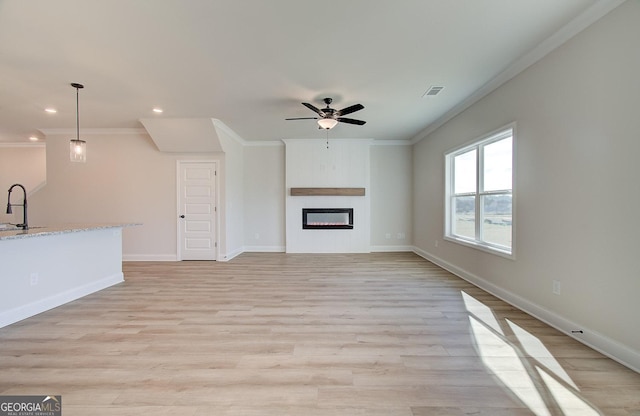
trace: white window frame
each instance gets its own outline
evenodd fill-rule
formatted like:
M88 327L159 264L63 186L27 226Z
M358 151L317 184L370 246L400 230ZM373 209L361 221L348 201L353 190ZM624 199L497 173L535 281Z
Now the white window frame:
M516 207L515 200L516 142L516 128L515 123L511 123L492 132L454 149L445 152L445 230L444 239L453 242L487 252L511 259L515 259L515 241ZM503 139L512 136L512 180L511 184L512 208L511 237L511 248L482 240L482 226L481 195L498 195L508 193L506 190L489 192L481 192L482 187L484 162L483 147ZM476 149L476 186L475 193L469 193L470 196L475 196L475 239L453 234L453 222L455 218L452 212L453 206L455 175L454 157Z

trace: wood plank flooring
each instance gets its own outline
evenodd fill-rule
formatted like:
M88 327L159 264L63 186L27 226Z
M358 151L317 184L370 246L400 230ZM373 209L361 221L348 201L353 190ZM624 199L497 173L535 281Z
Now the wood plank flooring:
M124 416L323 415L411 416L466 415L640 415L640 375L620 365L411 253L292 255L277 253L246 253L229 262L124 263L126 282L0 330L0 395L62 394L64 416Z

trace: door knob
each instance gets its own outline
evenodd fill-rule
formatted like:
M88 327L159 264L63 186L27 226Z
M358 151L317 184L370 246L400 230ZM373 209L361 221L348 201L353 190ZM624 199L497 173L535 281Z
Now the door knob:
M185 217L185 215L180 215L180 218L184 219Z

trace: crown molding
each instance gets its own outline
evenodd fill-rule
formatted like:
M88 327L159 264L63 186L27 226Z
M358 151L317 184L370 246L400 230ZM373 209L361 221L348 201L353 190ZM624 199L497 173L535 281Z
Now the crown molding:
M147 131L143 128L90 128L90 129L81 129L82 136L95 135L137 135L141 134L148 135ZM64 135L70 135L75 137L76 133L76 129L68 128L53 128L49 129L40 129L38 130L47 136Z
M376 146L404 146L413 145L414 143L410 140L390 140L392 139L382 140L374 139L371 143L371 145Z
M0 148L35 148L46 147L46 143L42 142L0 142Z
M280 140L254 140L250 141L246 141L244 145L248 147L273 147L284 146L284 142Z
M601 0L591 6L537 46L527 53L516 60L503 71L483 85L466 99L454 107L432 123L414 137L411 141L413 145L422 140L456 116L534 64L603 17L628 0Z

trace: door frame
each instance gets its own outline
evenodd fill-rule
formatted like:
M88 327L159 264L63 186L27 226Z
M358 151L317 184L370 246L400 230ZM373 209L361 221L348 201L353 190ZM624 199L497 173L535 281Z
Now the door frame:
M176 211L175 215L176 225L176 257L177 261L182 261L181 221L179 217L181 210L181 170L184 165L196 163L213 163L216 173L214 177L215 195L214 199L215 207L212 220L215 228L215 241L214 253L216 261L219 259L220 249L220 208L220 189L219 185L220 177L219 173L221 164L219 160L215 159L178 159L176 162Z

